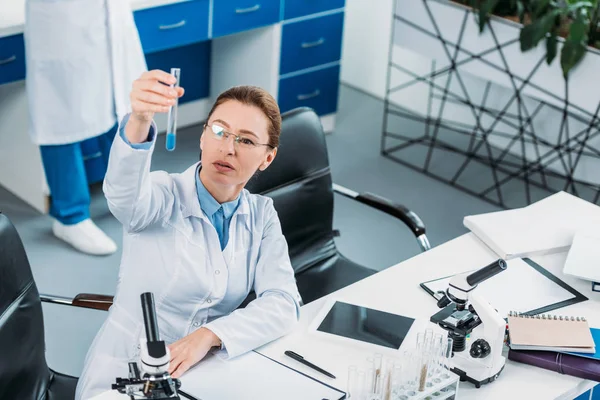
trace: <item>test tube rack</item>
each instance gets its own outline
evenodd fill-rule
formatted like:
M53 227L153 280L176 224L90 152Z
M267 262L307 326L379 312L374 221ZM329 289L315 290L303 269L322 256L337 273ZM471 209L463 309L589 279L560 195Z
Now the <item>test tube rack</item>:
M389 370L382 373L380 377L375 376L374 380L369 379L366 375L373 372L373 368L365 367L367 368L356 368L357 377L364 373L366 378L361 384L358 384L349 382L347 396L346 398L352 400L443 400L447 399L454 400L457 396L460 379L458 375L446 368L441 368L436 372L427 375L427 377L419 376L415 376L417 380L416 384L409 385L393 383L394 378L387 376ZM423 378L423 390L419 390L419 380ZM371 386L376 390L368 390ZM381 378L381 382L376 380Z
M426 387L424 391L415 391L416 394L410 395L405 391L396 392L391 394L389 400L436 400L455 399L457 396L460 379L458 375L450 371L446 370L444 371L448 374L448 378L444 379L440 378L440 382ZM388 400L385 397L380 400Z

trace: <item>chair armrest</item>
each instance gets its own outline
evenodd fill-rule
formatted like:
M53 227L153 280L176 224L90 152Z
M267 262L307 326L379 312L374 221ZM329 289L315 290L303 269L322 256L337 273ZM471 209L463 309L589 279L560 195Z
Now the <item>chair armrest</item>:
M80 307L108 311L113 302L113 296L81 293L72 298L44 294L40 294L40 298L42 302Z
M428 251L431 247L429 241L426 235L426 231L424 223L418 215L404 206L393 202L380 196L370 193L359 193L337 184L333 184L333 188L334 192L342 195L379 210L400 220L411 229L416 238L422 251Z

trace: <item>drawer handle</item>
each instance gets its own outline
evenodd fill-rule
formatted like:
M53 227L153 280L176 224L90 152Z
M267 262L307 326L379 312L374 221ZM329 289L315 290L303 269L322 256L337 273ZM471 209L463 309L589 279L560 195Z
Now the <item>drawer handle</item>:
M161 30L167 30L174 29L182 27L186 24L186 20L183 20L179 22L174 24L168 25L160 25L159 28Z
M297 95L297 100L302 101L310 99L316 97L320 95L320 90L318 89L313 92L314 93L307 94L303 94Z
M243 14L257 11L261 8L260 4L257 4L252 7L246 8L236 8L235 11L236 14Z
M16 61L17 58L16 55L14 55L4 60L0 60L0 65L8 64L12 62Z
M314 47L319 46L325 43L325 39L322 37L317 40L318 41L310 42L303 42L301 45L302 48L310 48Z

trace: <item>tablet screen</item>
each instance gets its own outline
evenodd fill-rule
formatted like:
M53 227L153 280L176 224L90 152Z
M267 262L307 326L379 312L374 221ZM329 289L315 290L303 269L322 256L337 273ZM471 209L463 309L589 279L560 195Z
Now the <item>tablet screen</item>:
M394 349L399 349L410 329L415 319L368 308L336 301L317 329L319 331L328 333L387 347Z

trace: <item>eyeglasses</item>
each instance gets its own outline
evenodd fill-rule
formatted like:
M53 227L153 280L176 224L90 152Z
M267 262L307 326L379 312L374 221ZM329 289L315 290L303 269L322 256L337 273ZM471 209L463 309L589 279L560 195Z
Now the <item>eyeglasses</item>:
M257 143L254 139L247 136L240 135L236 135L230 132L226 131L224 127L216 123L206 124L204 126L205 130L208 127L212 133L211 137L215 139L220 141L224 139L228 139L231 135L234 139L234 143L240 147L246 149L252 149L261 146L266 146L271 148L275 148L269 144Z

